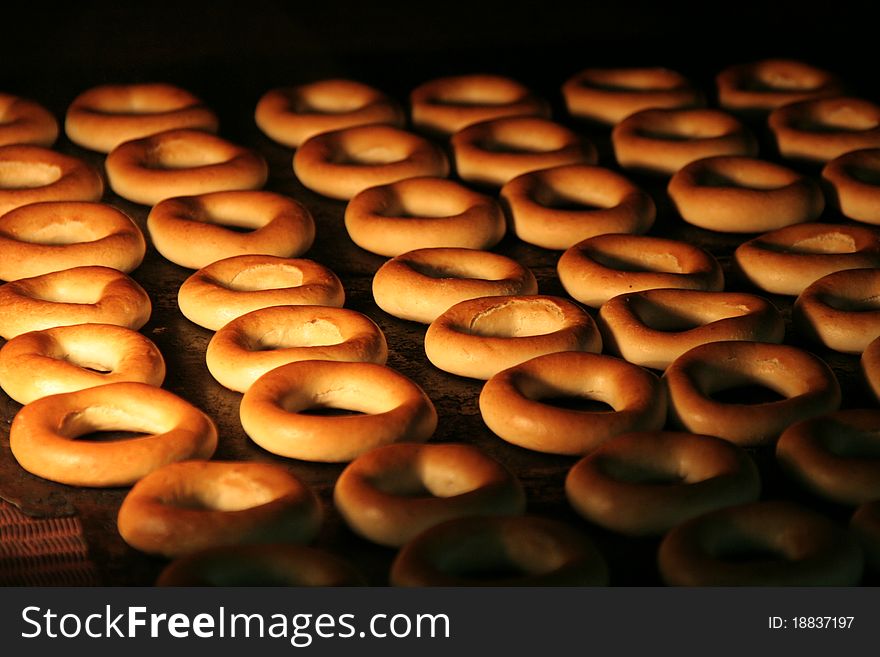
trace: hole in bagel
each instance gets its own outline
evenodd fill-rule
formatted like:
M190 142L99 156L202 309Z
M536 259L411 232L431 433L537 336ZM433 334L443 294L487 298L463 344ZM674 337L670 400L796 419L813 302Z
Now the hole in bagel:
M211 510L229 512L240 511L267 504L278 498L279 494L277 490L244 473L232 469L218 473L176 482L162 498L164 503L175 507L196 510Z
M798 240L788 245L775 243L767 241L759 241L761 247L767 250L782 253L811 254L837 254L854 253L857 249L855 238L842 232L827 232Z
M21 291L23 295L33 299L54 303L93 305L101 300L103 293L103 288L86 285L46 284L44 281L42 285L31 286Z
M880 294L876 294L871 296L861 296L855 297L832 293L818 295L819 301L837 310L845 312L875 312L880 310Z
M706 311L705 307L686 309L671 307L643 297L633 297L630 301L630 308L633 313L645 326L656 331L669 332L682 332L701 327L712 321L712 319L707 320L701 316ZM745 312L728 314L732 317L736 314L745 314Z
M561 409L593 413L614 412L615 409L609 404L603 401L584 396L566 395L555 395L551 396L539 396L534 400L546 405Z
M784 552L757 539L745 536L729 536L725 541L717 541L709 551L714 558L730 563L746 563L787 561L788 557Z
M664 91L684 87L683 80L673 72L660 69L651 69L645 70L637 69L618 69L604 71L600 70L594 71L586 78L581 80L581 86L614 92L641 92Z
M755 76L742 81L739 88L749 91L767 92L790 91L812 91L821 88L825 78L819 74L804 70L774 69L759 69Z
M673 472L663 468L658 464L649 464L607 456L603 456L596 459L595 463L599 471L617 481L627 483L653 485L672 485L686 482L686 477L677 472Z
M345 339L337 325L331 321L320 319L314 319L292 326L280 326L251 337L246 346L250 351L266 351L289 348L330 346L343 343Z
M59 423L58 430L60 434L74 439L106 442L130 440L166 432L170 428L142 409L132 410L124 406L106 405L95 405L67 413Z
M684 273L684 269L678 257L671 253L640 251L635 250L626 253L604 252L592 249L588 251L589 257L603 266L617 271L636 272Z
M847 104L821 110L814 115L796 118L793 122L794 127L805 131L821 133L852 132L862 132L876 129L880 124L880 120L876 114L859 107Z
M474 142L474 146L486 152L503 154L542 153L555 151L563 148L570 144L569 136L560 131L549 130L525 129L506 130L499 134L489 135Z
M717 402L725 404L754 405L776 402L786 400L786 396L764 384L755 382L757 383L747 383L718 390L709 394L710 398Z
M405 263L409 268L423 276L436 279L474 279L492 281L503 279L503 275L493 275L484 262L470 262L466 263L458 261L439 263L429 263L406 259Z
M763 167L753 170L744 167L728 170L720 170L716 168L702 167L695 178L696 185L704 187L737 188L760 190L770 190L779 189L795 181L791 175L780 171L778 175L774 175L774 170Z
M512 338L545 335L559 330L563 327L564 315L562 311L555 303L539 300L512 300L493 306L477 314L466 327L461 327L466 333L484 337L508 337Z
M3 161L0 165L0 189L29 189L47 186L57 182L61 177L61 169L55 165L37 162Z
M295 266L283 264L264 264L247 267L237 272L226 281L214 279L216 283L230 290L246 292L263 290L282 289L302 286L304 278L301 270Z
M473 107L511 104L522 100L525 96L524 91L517 85L505 83L499 80L491 84L477 83L468 83L460 84L435 92L430 99L430 103L435 105Z
M323 114L330 115L351 113L363 109L370 104L371 98L366 94L359 94L349 87L344 90L334 90L314 88L302 93L288 95L288 107L293 113L306 114Z
M163 170L173 170L203 167L223 163L229 161L229 154L223 150L207 148L202 144L196 143L183 138L177 138L166 141L160 142L147 152L142 163L145 168Z
M871 167L859 165L850 165L845 168L846 173L853 178L858 181L866 184L880 186L880 167Z
M456 216L468 210L471 205L471 199L457 194L440 194L418 193L414 191L410 193L395 193L383 207L376 210L379 216L398 218L440 218Z
M297 411L300 414L327 417L339 417L348 416L365 415L365 412L339 407L327 405L321 406L313 406Z
M361 166L378 166L397 163L406 160L409 155L409 150L400 145L386 144L366 144L362 145L353 145L337 149L331 156L330 161L335 164Z
M532 194L532 201L545 208L563 211L592 211L606 209L614 206L618 203L612 199L601 198L601 192L594 193L588 200L583 192L578 196L568 192L552 188L546 185L541 185Z
M50 219L47 223L29 230L20 232L14 239L35 244L48 245L66 245L83 243L102 238L110 234L107 230L97 230L94 225L86 221L82 221L75 217L67 217L57 216Z
M119 430L108 430L104 431L93 431L77 436L77 441L100 442L121 442L145 437L151 434L142 432Z
M818 440L823 447L834 456L845 458L880 459L880 430L863 430L833 419L826 418L817 421Z

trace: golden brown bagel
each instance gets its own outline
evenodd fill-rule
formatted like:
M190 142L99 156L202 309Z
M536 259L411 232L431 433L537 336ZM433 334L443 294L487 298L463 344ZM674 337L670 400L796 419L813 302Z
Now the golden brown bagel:
M12 144L30 144L46 147L51 147L57 139L59 131L58 123L53 114L39 104L33 101L4 93L0 93L0 146Z
M730 110L741 111L766 112L780 106L806 99L837 95L841 92L842 86L837 77L826 71L796 60L776 59L768 59L760 61L730 66L716 76L716 81L720 106Z
M831 192L829 197L845 217L871 224L880 225L880 148L872 148L848 152L827 163L822 172L822 177L829 185Z

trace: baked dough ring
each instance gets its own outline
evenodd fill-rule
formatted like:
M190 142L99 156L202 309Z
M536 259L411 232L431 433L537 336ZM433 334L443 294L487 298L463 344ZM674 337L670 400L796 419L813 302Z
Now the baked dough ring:
M106 158L105 167L109 183L114 192L126 199L144 205L154 205L167 198L204 194L218 191L259 189L266 183L269 169L264 158L254 151L231 143L217 136L199 130L179 129L159 133L151 136L126 142L113 149Z
M456 182L440 178L417 177L369 188L358 193L349 202L345 211L345 226L353 242L365 250L382 255L393 257L415 249L437 247L458 247L476 249L487 249L496 245L503 237L506 229L503 211L495 199L471 190Z
M867 568L874 573L880 573L880 499L861 505L853 515L850 521L850 530L856 536L864 551Z
M667 534L659 548L659 567L662 578L670 586L852 586L859 583L863 570L863 555L855 539L830 520L815 512L786 501L764 501L714 511L684 523Z
M546 118L514 116L500 118L473 124L454 134L450 141L453 151L457 176L464 180L476 184L500 187L517 176L533 171L561 165L578 163L595 164L598 159L596 148L588 141L569 129Z
M880 225L880 148L853 151L840 156L829 162L822 170L822 176L830 190L830 198L843 215L854 220L872 224Z
M186 128L214 132L218 130L218 120L215 114L196 97L183 89L165 83L142 83L144 84L103 85L89 89L77 96L68 108L65 121L65 130L69 139L78 145L91 150L108 153L124 142L145 137L169 130Z
M432 586L458 587L467 586L605 586L608 582L608 571L604 558L588 538L568 525L548 518L528 516L507 517L473 517L451 520L428 529L406 544L398 553L391 567L390 581L393 586L417 587Z
M426 529L454 518L474 516L496 516L517 515L525 512L526 500L522 485L504 466L473 446L462 444L425 444L399 443L376 448L358 457L340 475L334 489L334 501L337 509L347 524L354 532L372 542L391 547L400 547Z
M694 161L707 157L725 155L754 156L758 155L758 143L751 131L736 118L720 110L699 108L695 109L651 109L640 111L629 116L615 126L612 132L612 141L617 163L624 168L657 175L670 175Z
M507 116L550 116L549 104L534 95L524 86L514 80L496 75L475 74L438 78L422 84L412 91L410 95L412 122L417 129L440 135L450 135L474 123Z
M373 276L372 291L376 304L384 311L398 318L428 324L452 306L462 301L482 297L512 295L533 295L538 293L537 281L531 271L508 257L485 251L457 248L428 248L411 251L387 261Z
M776 457L786 474L816 495L841 504L855 506L880 498L880 410L851 410L840 411L794 424L783 432L776 446Z
M662 370L687 351L701 344L729 340L741 340L778 343L783 341L786 326L780 313L769 301L753 295L731 292L706 292L694 290L656 289L619 295L604 303L600 308L597 322L607 351L637 365Z
M430 324L425 336L425 353L435 367L456 375L486 380L501 371L540 355L562 351L576 351L599 352L603 343L592 318L578 306L562 298L542 295L484 297L462 301L449 308Z
M506 208L513 231L521 240L547 249L566 249L587 238L606 233L644 233L652 226L656 215L656 208L652 197L618 173L601 167L581 164L574 164L549 168L520 175L506 183L501 189L500 196Z
M215 331L241 315L261 308L284 305L318 305L340 307L344 304L344 290L341 282L331 270L313 261L305 259L289 259L265 255L244 255L224 259L202 268L185 280L178 291L178 305L183 315L196 324Z
M765 232L789 225L817 220L826 205L821 189L812 179L780 165L752 158L729 156L718 156L692 162L673 175L668 186L668 193L681 217L689 223L710 230L732 233Z
M804 334L833 350L846 353L861 354L873 340L880 336L880 268L844 270L827 275L811 284L798 296L792 311L793 324Z
M608 234L590 238L571 247L563 253L557 265L559 278L567 293L580 302L595 308L619 294L659 288L669 288L720 291L724 285L723 273L719 264L708 252L685 242L651 236Z
M840 81L831 73L796 60L778 59L765 60L731 66L719 73L716 78L720 105L726 109L749 112L765 112L787 104L812 98L837 95L843 90Z
M666 394L655 374L624 361L607 356L578 352L560 352L537 357L496 374L484 386L479 399L480 411L485 424L497 435L506 441L524 448L546 453L570 455L585 455L613 436L635 431L654 431L662 428L666 417ZM561 408L541 401L559 397L577 398L604 402L612 408L611 412Z
M79 266L98 265L130 273L141 264L146 250L146 244L140 229L128 215L109 205L87 202L60 201L35 203L17 208L0 217L0 278L6 281L32 277Z
M326 79L298 86L272 89L264 94L257 103L255 114L255 122L262 132L275 141L285 146L296 148L312 136L322 133L360 125L385 124L402 127L405 119L403 112L396 102L383 93L367 85L355 81L343 79Z
M691 349L673 362L666 370L664 378L669 395L669 416L674 424L691 432L718 436L742 446L757 446L772 443L790 424L837 410L841 401L840 387L831 369L820 359L793 346L741 341L725 341L705 344ZM783 396L782 400L751 404L718 402L711 396L716 393L748 384L764 386Z
M117 270L98 266L83 266L10 282L0 286L0 336L10 339L20 334L54 327L88 323L118 325L137 330L147 322L151 313L150 297L135 281Z
M565 491L570 504L584 518L609 530L630 536L646 536L661 535L685 521L716 509L757 501L761 486L757 467L745 451L726 441L710 436L673 432L656 431L623 434L606 441L572 467L565 481Z
M31 145L0 145L0 216L20 206L43 201L100 201L104 188L103 179L97 170L78 158L62 154L43 147Z
M217 446L217 429L210 418L188 402L166 390L143 383L119 382L67 393L52 395L27 404L15 415L10 432L10 448L15 458L25 470L45 479L75 486L102 487L128 486L167 463L194 458L210 458ZM76 439L88 433L120 430L149 434L131 439L102 442Z
M283 467L266 463L248 462L218 462L193 460L165 465L139 480L127 495L119 510L117 521L119 533L129 545L141 551L173 558L208 548L243 544L283 542L309 543L319 531L323 515L320 504L314 493Z
M823 163L849 152L862 149L880 147L880 105L862 99L849 97L837 97L808 100L783 106L773 111L768 118L768 124L775 138L778 149L782 157Z
M188 197L170 198L160 202L150 211L147 221L147 228L154 246L163 257L183 267L198 269L225 258L243 255L272 255L282 257L295 257L306 252L314 242L315 226L311 214L303 205L286 196L266 191L222 191ZM249 230L244 234L227 226Z
M874 398L880 401L880 337L870 343L863 353L860 362L861 367L867 386Z
M81 324L46 329L22 334L8 341L0 350L0 385L11 398L23 405L52 394L64 393L121 381L140 382L161 387L166 371L164 360L161 353L154 343L144 336L128 328L105 324Z
M662 68L587 68L563 83L562 92L569 113L573 116L607 124L615 124L637 111L653 108L699 107L705 103L703 96L686 78L677 72Z
M176 559L163 570L155 584L160 587L255 586L337 587L342 586L365 586L365 580L348 563L324 551L301 545L280 543L225 546L204 549Z
M422 137L395 127L383 125L368 125L347 128L317 135L309 139L298 148L293 159L293 169L300 182L310 190L333 199L348 200L367 188L416 177L446 177L449 172L448 159L440 148Z
M388 351L384 335L377 325L364 315L352 310L323 306L287 305L258 309L236 318L216 332L208 344L206 355L207 366L212 376L225 387L243 393L261 376L272 369L291 362L306 360L328 360L350 362L369 362L385 365Z
M743 276L752 284L761 289L771 293L795 296L799 294L811 284L826 275L843 270L875 267L880 266L880 235L872 229L865 227L817 223L804 223L785 227L765 234L741 244L734 253L734 263Z
M330 361L299 361L279 367L262 376L248 389L241 402L240 415L243 428L253 441L270 452L290 458L323 462L346 462L375 447L396 442L425 441L433 434L437 424L437 414L431 401L421 388L403 375L388 367L371 363L350 363ZM302 412L314 408L340 408L357 411L359 415L332 417L315 416Z
M12 144L30 144L46 147L51 147L57 139L59 132L58 123L53 114L36 102L4 93L0 93L0 146Z

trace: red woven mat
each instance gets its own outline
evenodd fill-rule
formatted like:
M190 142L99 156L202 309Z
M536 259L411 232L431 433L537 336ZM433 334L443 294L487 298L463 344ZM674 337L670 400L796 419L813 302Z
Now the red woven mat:
M81 523L78 518L30 518L6 502L0 499L0 586L92 586L100 584L94 564L90 561Z

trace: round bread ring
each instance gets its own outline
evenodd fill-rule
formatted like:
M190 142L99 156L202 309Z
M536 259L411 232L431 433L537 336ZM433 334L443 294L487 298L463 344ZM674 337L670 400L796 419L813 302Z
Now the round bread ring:
M22 334L8 341L0 350L0 385L7 394L18 403L25 404L49 395L70 392L121 381L140 382L161 387L166 371L164 360L157 346L146 337L128 328L105 324L81 324L46 329Z
M566 249L585 239L607 233L645 233L653 224L656 214L656 207L651 196L615 171L591 165L574 164L559 166L523 174L507 182L501 189L500 197L505 205L513 231L523 241L548 249ZM584 208L570 208L573 203Z
M77 96L68 108L65 120L65 132L71 141L85 148L104 153L108 153L124 142L142 138L173 129L196 129L214 133L218 128L218 117L196 97L183 89L165 83L142 83L144 84L103 85L89 89Z
M391 567L390 582L393 586L406 587L442 586L451 587L476 586L604 586L608 584L608 571L604 558L588 538L568 525L548 518L528 516L458 518L435 526L413 538L398 553ZM500 578L497 573L504 569L517 574ZM478 576L480 571L493 573L492 579Z
M874 573L880 573L880 500L876 500L861 505L855 512L850 521L850 530L856 536L864 551L867 568Z
M253 441L268 451L285 457L317 462L347 462L380 445L407 441L424 442L435 432L438 416L430 399L419 386L403 375L388 367L371 363L352 363L314 360L294 362L277 368L260 377L246 392L241 402L240 415L243 428ZM325 417L306 414L300 411L317 407L338 408L359 411L361 415Z
M0 216L20 206L43 201L100 201L104 188L103 179L97 170L78 158L62 154L40 146L28 145L0 145Z
M285 542L309 543L319 531L323 515L320 504L314 493L284 468L269 463L190 460L171 463L153 471L138 481L126 496L118 512L117 523L120 535L127 544L143 552L174 558L208 548L243 544Z
M425 352L431 363L439 369L461 376L486 380L503 370L543 354L572 351L601 352L602 343L598 330L592 318L576 304L562 298L544 295L520 295L483 297L460 302L449 308L431 323L425 335Z
M692 109L651 109L643 110L629 116L615 126L612 132L612 141L617 163L623 168L656 175L671 175L692 162L706 157L726 155L753 156L758 155L758 143L751 131L736 118L720 110L696 108Z
M412 91L410 95L412 122L417 129L431 133L448 136L474 123L507 116L550 116L549 104L534 95L524 86L512 79L495 75L475 74L438 78L422 84Z
M0 286L0 336L7 339L32 331L76 324L113 324L137 330L148 321L152 309L149 296L135 281L118 270L99 266L83 266L10 282Z
M59 128L58 123L53 114L36 102L0 92L0 146L12 144L31 144L48 148L54 144L59 134Z
M391 547L400 547L428 528L454 518L476 516L502 516L523 514L526 508L526 497L521 484L504 466L475 447L463 444L427 444L400 443L376 448L358 457L339 476L334 489L334 504L347 525L357 534L375 543Z
M668 391L670 421L691 432L717 436L742 446L757 446L771 443L789 426L796 422L837 410L841 401L840 387L831 369L822 361L809 353L792 346L742 341L724 341L709 343L693 348L678 358L665 370L664 379ZM723 403L710 398L713 393L748 384L762 385L784 396L783 400L755 404Z
M640 235L607 234L589 238L565 250L557 265L559 278L567 293L583 304L597 308L613 297L626 293L659 288L668 288L719 291L723 289L724 281L721 267L712 255L696 246L676 240Z
M327 552L306 546L287 543L271 544L252 544L214 547L194 552L173 561L162 571L155 585L161 587L254 586L330 587L353 586L366 586L365 580L350 564Z
M867 385L874 398L880 401L880 337L871 342L862 354L860 361L861 369Z
M129 486L156 469L172 462L195 458L210 458L217 446L217 429L209 417L185 400L161 388L138 382L117 382L82 390L43 397L24 406L14 418L10 431L10 448L18 463L27 471L42 478L73 486L100 487ZM143 432L149 435L130 439L101 442L75 440L80 436L94 432L116 430Z
M768 124L774 136L781 157L824 163L851 151L880 147L880 105L862 99L850 97L838 97L808 100L783 106L773 111L768 118Z
M473 124L454 134L450 141L453 151L457 176L466 181L482 185L500 187L519 175L533 171L561 165L579 163L596 164L598 157L596 149L592 144L564 126L545 118L515 116L500 118Z
M6 281L32 277L79 266L97 265L116 269L126 273L133 271L141 264L146 250L145 240L137 224L126 214L114 207L99 203L68 201L55 201L30 204L17 208L0 217L0 278Z
M572 467L565 480L565 491L570 504L584 518L607 529L629 536L657 536L690 519L720 508L758 501L761 485L757 467L745 451L726 441L709 436L675 432L657 431L623 434L606 441Z
M266 307L285 305L316 305L340 307L344 304L344 290L341 282L331 270L313 261L305 259L290 259L264 255L244 255L223 259L200 269L184 281L178 292L178 304L182 314L197 325L216 331L243 314Z
M827 275L808 286L798 297L792 309L793 324L803 334L833 350L846 353L861 354L873 340L880 336L880 268L844 270Z
M588 68L575 75L564 83L562 91L568 112L573 116L606 124L616 124L637 111L652 108L700 107L706 103L702 95L682 74L663 68Z
M152 208L147 219L147 228L154 246L163 257L183 267L198 269L225 258L243 255L272 255L280 257L295 257L306 252L314 242L315 226L311 214L303 205L286 196L267 191L221 191L196 196L165 199ZM226 227L231 226L250 230L244 234Z
M481 297L498 296L535 295L539 291L536 279L530 270L510 258L486 251L458 248L428 248L407 252L388 261L373 276L372 291L376 304L384 311L398 318L428 324L432 322L450 307L462 301Z
M291 362L306 360L328 360L350 362L369 362L385 365L388 352L386 341L380 328L366 316L352 310L324 306L287 305L258 309L236 318L215 333L207 346L206 361L211 375L225 387L243 393L261 376L272 369Z
M367 188L416 177L446 177L449 172L449 162L440 148L422 137L395 127L384 125L368 125L347 128L317 135L305 141L297 150L293 158L293 169L300 182L310 190L333 199L348 200Z
M880 414L878 410L849 409L799 422L789 427L782 433L776 446L776 458L786 473L814 494L841 504L855 506L880 498Z
M231 143L215 135L198 130L180 129L163 132L147 137L126 142L113 149L106 158L105 167L110 186L116 194L130 201L144 205L154 205L167 198L196 195L219 191L260 189L268 178L268 166L264 158L254 151Z
M840 156L829 162L822 170L822 176L830 188L830 197L845 217L855 220L880 226L880 148L853 151Z
M528 449L545 453L583 456L614 436L635 431L654 431L662 428L666 417L666 395L660 381L654 374L627 362L607 356L580 352L559 352L538 357L497 373L484 386L479 399L480 413L488 428L505 441ZM560 396L592 399L607 403L613 412L578 410L553 406L541 400Z
M692 162L673 175L668 185L668 193L681 217L688 223L710 230L731 233L763 232L818 219L825 207L824 197L820 188L812 179L781 165L752 158L732 156L716 156Z
M826 71L795 60L777 59L768 59L760 61L730 66L716 76L719 102L722 108L736 111L753 112L765 112L790 103L813 98L838 95L843 89L837 77Z
M345 211L345 226L353 242L365 250L382 255L393 257L415 249L437 247L457 247L475 249L487 249L493 247L503 238L506 228L503 211L495 199L471 190L457 182L441 178L417 177L369 188L357 193L349 202Z
M405 121L404 113L397 103L383 93L367 85L354 81L342 79L327 79L293 87L277 88L266 92L258 101L255 111L255 121L260 130L273 140L285 146L296 148L311 137L322 133L360 125L385 124L402 127Z
M813 511L786 501L763 501L718 510L690 520L670 531L662 541L659 551L659 567L662 578L669 586L853 586L860 582L864 566L863 555L855 539L829 519ZM742 559L751 552L756 556L750 560Z
M785 325L781 314L768 300L753 295L733 292L706 292L695 290L667 289L655 289L619 295L601 305L597 322L607 351L639 366L664 370L677 358L692 348L710 342L736 340L781 343L784 337Z
M734 263L739 272L753 285L770 293L794 296L798 295L812 283L829 274L848 269L870 268L880 266L880 234L867 227L817 223L813 222L788 226L759 236L740 245L734 252Z

